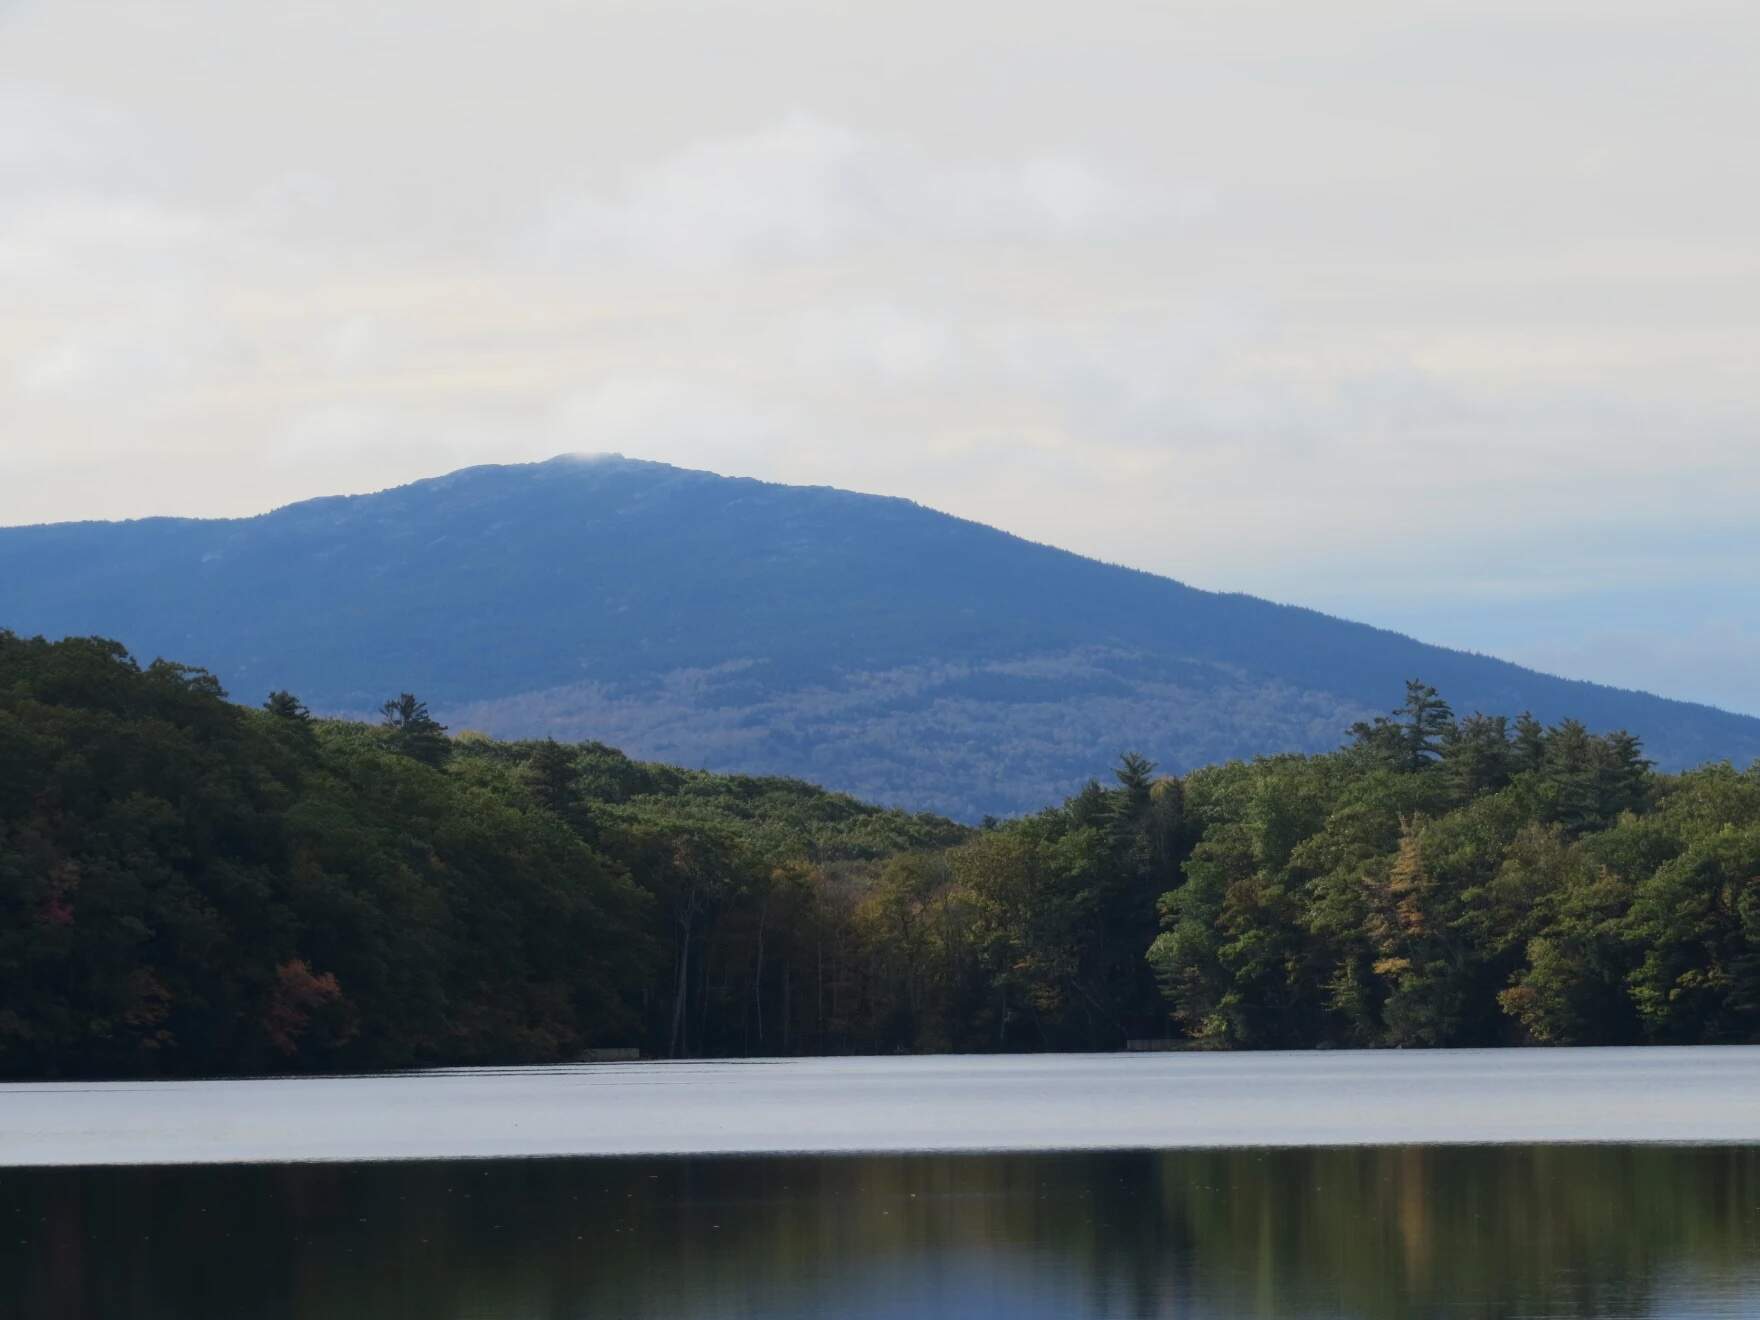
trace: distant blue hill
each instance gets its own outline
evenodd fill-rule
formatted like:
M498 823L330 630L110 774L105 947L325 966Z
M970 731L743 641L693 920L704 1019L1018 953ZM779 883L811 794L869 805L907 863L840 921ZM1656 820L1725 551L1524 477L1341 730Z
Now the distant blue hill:
M1760 719L1548 675L1316 613L1111 566L895 499L766 483L605 456L471 469L377 494L312 500L246 520L157 519L0 529L0 625L24 634L116 636L145 658L161 655L212 668L240 701L287 687L321 712L364 713L398 691L415 691L456 729L605 740L643 757L719 769L796 775L880 801L967 816L1033 809L1070 791L1130 748L1174 771L1225 758L1336 747L1350 722L1397 705L1410 676L1435 684L1459 711L1520 712L1633 730L1662 766L1760 758Z

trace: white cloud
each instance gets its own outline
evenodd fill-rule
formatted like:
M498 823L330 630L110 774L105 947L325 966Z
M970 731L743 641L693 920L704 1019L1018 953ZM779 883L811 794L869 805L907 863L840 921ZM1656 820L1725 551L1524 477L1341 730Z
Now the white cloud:
M66 298L72 287L84 288L104 279L150 273L168 257L196 250L211 235L203 215L167 195L150 136L116 108L32 84L0 79L0 295Z
M156 397L185 386L202 372L216 370L243 350L227 337L224 327L174 304L140 308L130 315L76 325L38 350L21 356L15 371L16 386L26 398L53 397L100 406L116 392Z
M634 257L689 266L737 261L822 258L850 245L999 242L1116 237L1169 218L1196 214L1209 204L1208 193L1195 187L1176 194L1128 184L1069 155L1028 154L1008 161L949 162L907 143L859 134L847 127L798 112L761 131L705 141L642 169L616 191L586 190L557 204L523 241L527 250L549 260L579 262Z
M108 194L138 187L154 178L152 141L122 111L97 101L66 95L46 86L19 81L0 81L0 207L32 193L77 188Z
M803 374L814 377L851 375L900 384L934 378L955 371L967 352L964 339L951 321L888 302L866 302L844 307L808 307L792 322L793 360Z

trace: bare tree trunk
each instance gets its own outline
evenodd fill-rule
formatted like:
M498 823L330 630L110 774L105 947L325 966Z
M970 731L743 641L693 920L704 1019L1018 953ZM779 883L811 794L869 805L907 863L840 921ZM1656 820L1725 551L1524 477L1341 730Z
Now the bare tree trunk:
M831 1003L830 1010L833 1023L841 1026L843 1019L840 989L843 975L841 955L842 932L839 932L839 938L833 947L833 961L831 987Z
M691 918L688 914L680 919L681 937L678 964L678 980L669 1039L668 1056L677 1059L684 1044L685 1010L688 982Z
M757 1038L761 1046L764 1038L761 986L763 964L763 952L765 929L770 898L770 894L766 892L765 900L761 908L757 932L755 965L753 983L753 1002L756 1015Z
M710 980L712 969L711 953L712 925L711 932L705 934L705 948L701 959L699 1007L699 1053L706 1051L709 1045L708 1024L710 988Z

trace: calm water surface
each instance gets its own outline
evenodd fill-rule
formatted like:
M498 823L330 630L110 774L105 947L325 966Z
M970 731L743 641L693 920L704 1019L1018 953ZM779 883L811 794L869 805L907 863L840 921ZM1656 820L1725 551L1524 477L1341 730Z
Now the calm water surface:
M1356 1147L1348 1148L974 1155L562 1159L308 1165L34 1169L0 1172L0 1275L18 1316L345 1320L373 1318L802 1317L1751 1317L1760 1314L1760 1147Z
M163 1083L0 1085L0 1165L475 1157L490 1156L1095 1149L1489 1142L1635 1141L1760 1142L1760 1047L849 1058L462 1070L381 1076Z
M1161 1317L1361 1318L1760 1317L1760 1049L828 1060L461 1071L384 1077L150 1084L0 1086L0 1317L330 1320L393 1317L566 1320L606 1317Z

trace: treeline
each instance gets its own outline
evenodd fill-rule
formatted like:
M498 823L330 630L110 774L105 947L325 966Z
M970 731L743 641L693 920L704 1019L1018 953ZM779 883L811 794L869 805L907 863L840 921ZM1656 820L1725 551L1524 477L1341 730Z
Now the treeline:
M606 746L498 743L467 733L449 737L413 696L389 701L380 726L315 719L292 694L274 693L260 710L230 703L211 674L167 661L140 667L120 644L95 638L49 643L0 631L0 1076L185 1075L571 1059L588 1047L637 1045L650 1055L888 1049L863 1018L848 915L876 859L947 849L970 832L946 820L877 809L796 781L720 776L636 763Z
M1760 768L1654 775L1631 737L1478 716L1457 720L1431 689L1412 684L1404 710L1351 731L1351 744L1330 756L1272 757L1161 779L1136 755L1055 809L981 829L874 807L796 781L716 775L634 762L602 744L508 743L442 729L414 695L388 700L379 726L316 719L287 692L254 709L231 703L206 672L162 661L141 667L112 641L25 639L0 631L0 1073L9 1076L199 1074L561 1060L602 1045L673 1056L1118 1047L1128 1037L1180 1035L1214 1047L1760 1040Z
M1432 689L1413 683L1400 715L1354 728L1354 744L1331 756L1268 759L1205 769L1184 781L1194 840L1179 885L1162 898L1163 930L1148 953L1181 1027L1199 1041L1230 1046L1700 1043L1760 1040L1760 764L1741 772L1723 763L1672 776L1652 774L1635 739L1621 732L1597 737L1572 720L1548 730L1531 719L1474 716L1457 721Z

